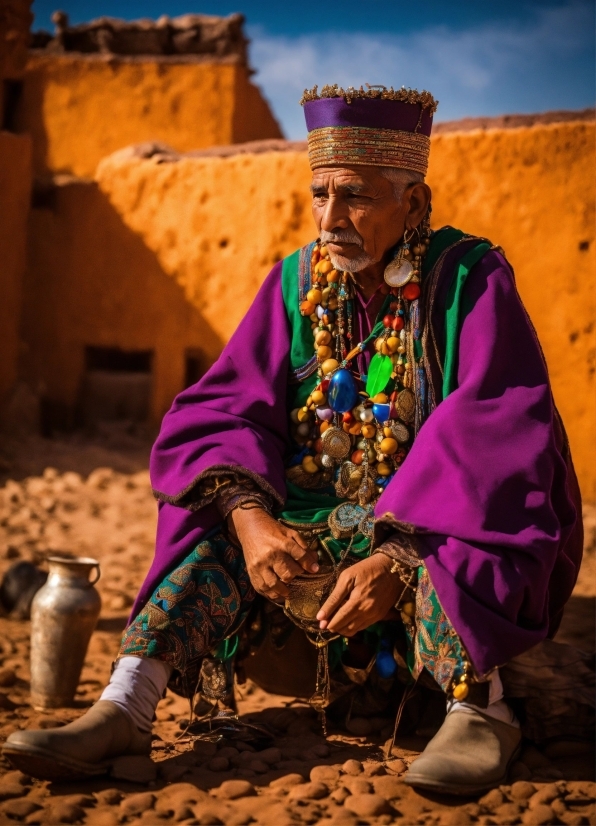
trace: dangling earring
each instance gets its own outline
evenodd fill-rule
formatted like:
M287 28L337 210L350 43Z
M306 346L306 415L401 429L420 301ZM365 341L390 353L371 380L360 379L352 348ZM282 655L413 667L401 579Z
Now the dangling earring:
M395 256L385 269L384 274L384 279L387 284L394 288L403 287L412 277L414 270L411 260L410 241L414 235L414 230L410 230L409 236L406 228L402 242L398 248Z

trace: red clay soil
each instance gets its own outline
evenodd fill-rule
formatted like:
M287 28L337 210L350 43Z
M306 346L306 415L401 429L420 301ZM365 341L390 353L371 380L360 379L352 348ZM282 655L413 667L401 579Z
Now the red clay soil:
M403 774L427 741L419 735L399 739L390 760L383 760L382 747L385 735L374 721L353 721L352 732L334 730L325 740L317 719L304 702L267 694L250 683L238 689L241 718L267 724L274 735L273 745L257 752L249 743L231 741L207 742L185 737L181 728L190 711L187 702L169 693L158 707L152 758L123 759L111 778L66 784L52 784L34 780L0 763L0 824L43 824L76 823L99 826L129 823L152 824L166 823L283 826L287 824L536 824L596 824L593 746L559 742L541 751L527 744L513 768L511 782L477 799L418 794L403 783ZM0 742L17 728L56 727L76 718L97 699L107 680L129 606L151 558L156 511L146 471L135 469L143 463L143 451L127 454L92 445L70 445L36 440L15 460L5 463L5 472L22 481L7 481L0 490L0 574L16 559L41 560L50 553L63 550L100 559L103 573L99 585L104 607L90 645L74 707L44 712L34 711L29 704L29 623L0 617ZM593 651L594 555L591 551L561 631L561 638ZM590 510L585 522L593 542L594 514ZM51 461L59 470L40 470ZM89 471L100 460L106 467Z

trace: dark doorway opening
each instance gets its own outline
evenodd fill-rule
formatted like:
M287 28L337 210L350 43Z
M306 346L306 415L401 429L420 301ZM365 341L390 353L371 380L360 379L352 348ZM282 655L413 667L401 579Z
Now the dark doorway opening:
M3 84L2 128L3 131L17 132L17 115L18 109L23 93L23 82L19 80L4 79Z
M87 346L85 350L85 370L82 392L82 417L85 425L93 425L102 422L125 422L140 423L149 421L151 406L151 395L153 351L149 350L128 351L115 347Z
M207 371L209 366L204 353L199 349L188 349L185 353L185 370L184 387L187 388L197 383Z

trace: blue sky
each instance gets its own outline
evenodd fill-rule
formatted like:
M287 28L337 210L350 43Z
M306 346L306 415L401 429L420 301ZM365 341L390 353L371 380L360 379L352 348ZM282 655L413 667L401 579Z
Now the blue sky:
M436 120L449 120L467 116L538 112L556 109L576 109L594 105L595 13L592 0L507 0L444 2L440 0L346 0L330 3L319 0L279 3L250 0L174 0L119 0L34 0L35 28L53 29L49 16L56 7L65 10L74 24L105 15L129 19L174 16L188 12L225 15L239 10L245 15L255 82L262 88L288 138L304 139L304 126L298 100L305 86L337 82L343 85L380 84L428 89L441 101Z

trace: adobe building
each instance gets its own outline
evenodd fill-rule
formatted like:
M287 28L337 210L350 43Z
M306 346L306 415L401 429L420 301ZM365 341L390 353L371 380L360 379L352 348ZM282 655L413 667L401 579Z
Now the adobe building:
M17 342L19 349L18 377L39 399L43 432L50 434L82 424L121 420L158 425L176 393L198 379L222 350L273 264L314 237L308 188L310 177L305 144L282 141L277 124L250 78L240 20L196 17L127 24L104 20L72 29L58 15L56 36L37 37L24 69L24 33L19 51L5 75L23 94L4 110L10 128L28 129L28 135L3 132L0 138L12 153L0 158L0 173L13 189L9 202L16 217L0 239L12 264L3 273L10 313L0 304L6 352L13 355L1 365L3 388L15 381ZM584 497L596 502L596 466L593 459L596 436L596 325L594 209L594 111L438 124L433 138L428 181L433 189L433 224L451 223L502 245L515 270L518 287L538 333L549 366L555 397L568 431ZM35 177L29 214L26 268L24 234L31 174L31 144ZM122 97L131 117L113 117ZM14 308L21 302L19 342Z
M19 350L19 323L21 312L21 292L26 260L26 240L31 184L31 138L25 134L16 134L16 121L18 98L24 75L32 16L29 9L30 0L4 0L0 5L0 289L3 297L0 303L0 328L2 340L2 357L0 361L0 408L6 404L17 383Z
M175 18L163 16L156 22L145 20L130 22L103 17L86 25L69 26L66 14L57 11L53 17L56 27L55 36L40 31L32 36L18 111L17 128L32 135L34 174L63 173L92 177L100 159L126 145L147 141L161 141L179 151L271 138L282 138L280 128L258 88L251 83L242 15L235 14L225 18L190 14Z

